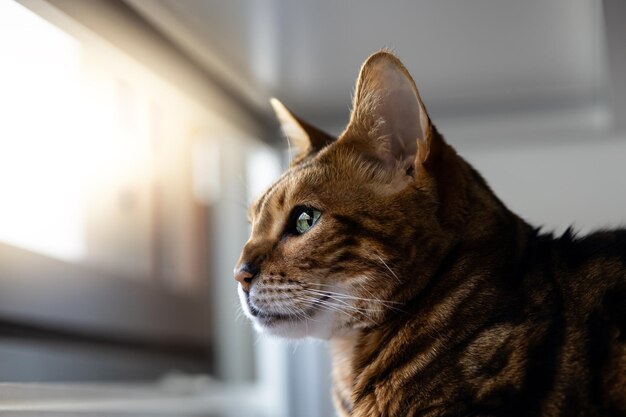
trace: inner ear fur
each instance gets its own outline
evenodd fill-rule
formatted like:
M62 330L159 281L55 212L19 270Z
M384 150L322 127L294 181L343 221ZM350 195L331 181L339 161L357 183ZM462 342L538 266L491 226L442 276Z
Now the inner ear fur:
M275 112L283 132L291 144L295 145L296 151L295 162L313 153L317 152L326 146L335 141L334 137L320 129L315 127L301 119L293 113L282 103L277 98L272 98L270 102Z

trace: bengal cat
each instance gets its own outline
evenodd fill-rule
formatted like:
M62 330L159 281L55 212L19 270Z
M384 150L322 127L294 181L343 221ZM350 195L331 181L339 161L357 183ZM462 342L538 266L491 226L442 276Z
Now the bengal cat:
M349 126L335 139L296 117L275 99L272 103L287 135L301 150L288 169L250 208L251 234L234 272L243 309L259 331L290 338L311 336L330 340L333 361L333 398L340 416L626 416L626 230L602 231L578 238L569 231L559 237L541 233L505 207L478 173L448 145L431 122L411 75L393 54L383 51L372 55L363 65L358 78Z

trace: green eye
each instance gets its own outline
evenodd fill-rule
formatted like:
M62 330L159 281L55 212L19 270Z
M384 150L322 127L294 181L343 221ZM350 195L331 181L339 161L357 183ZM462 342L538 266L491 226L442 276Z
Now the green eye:
M308 231L318 220L321 215L321 213L315 209L305 208L299 214L296 219L296 229L299 234L302 234Z

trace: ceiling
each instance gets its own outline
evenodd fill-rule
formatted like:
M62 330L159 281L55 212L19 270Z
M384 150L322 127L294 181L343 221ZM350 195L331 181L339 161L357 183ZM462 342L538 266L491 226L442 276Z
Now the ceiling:
M267 98L275 96L304 117L325 126L339 125L347 119L353 85L361 63L371 53L383 47L394 49L413 75L432 114L436 117L452 117L497 112L511 113L532 109L577 108L595 105L604 98L608 78L602 3L592 0L527 0L523 1L483 0L468 1L434 0L381 2L377 0L328 0L306 1L280 0L208 0L126 0L130 5L240 97L262 112L268 112Z

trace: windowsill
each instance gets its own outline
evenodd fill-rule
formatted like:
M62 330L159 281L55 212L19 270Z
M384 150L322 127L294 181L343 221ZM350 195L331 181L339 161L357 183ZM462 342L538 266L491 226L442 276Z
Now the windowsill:
M172 376L155 383L146 383L130 384L126 383L24 384L0 383L0 412L64 413L78 413L92 415L113 414L117 416L128 415L201 415L239 416L254 415L269 415L264 409L263 392L252 386L228 386L204 377Z

